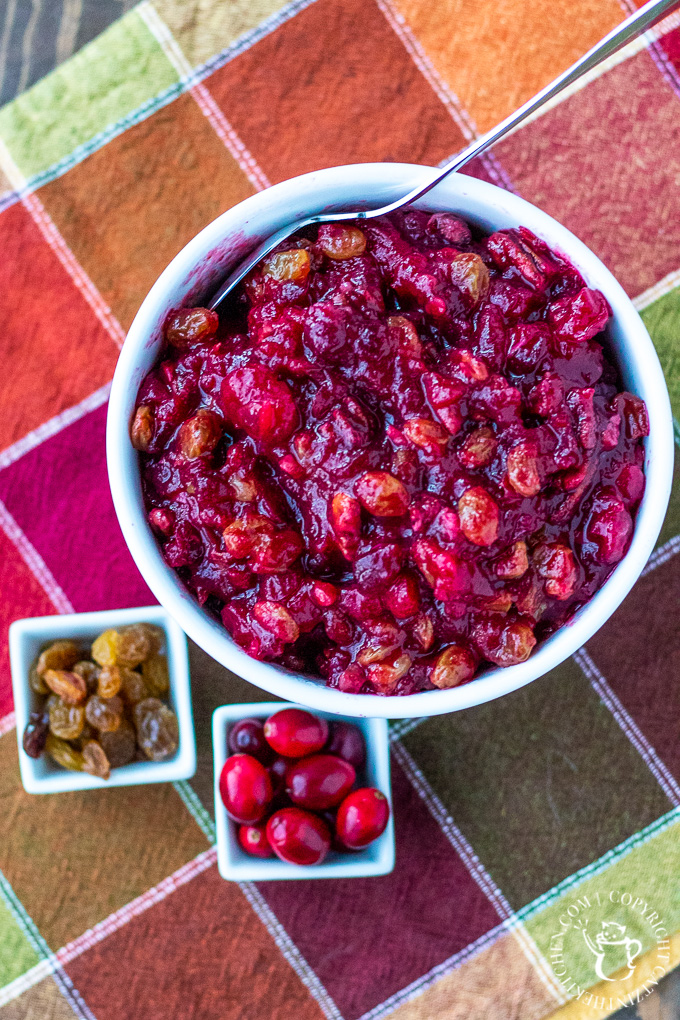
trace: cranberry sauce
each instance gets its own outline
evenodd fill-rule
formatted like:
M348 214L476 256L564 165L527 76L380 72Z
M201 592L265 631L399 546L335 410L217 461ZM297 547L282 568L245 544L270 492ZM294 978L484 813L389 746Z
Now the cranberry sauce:
M220 616L229 633L250 655L316 676L345 691L397 695L470 681L485 664L505 666L525 660L538 641L555 631L600 587L627 550L644 487L642 438L648 434L647 410L640 398L619 391L618 376L601 342L611 312L603 295L586 287L578 271L524 228L477 237L459 216L408 211L358 226L326 225L286 243L264 259L246 281L229 315L186 308L168 315L163 356L142 384L130 436L140 455L148 517L167 561L206 610Z

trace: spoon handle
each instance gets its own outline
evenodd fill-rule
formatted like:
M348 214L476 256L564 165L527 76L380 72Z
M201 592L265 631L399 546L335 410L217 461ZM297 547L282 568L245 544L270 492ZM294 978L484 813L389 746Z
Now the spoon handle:
M450 174L459 169L511 131L547 102L604 60L647 29L680 4L680 0L648 0L648 2L614 29L566 70L515 111L493 128L478 138L441 168L425 186L419 186L406 195L387 206L361 214L356 218L371 218L377 214L384 215L423 196Z

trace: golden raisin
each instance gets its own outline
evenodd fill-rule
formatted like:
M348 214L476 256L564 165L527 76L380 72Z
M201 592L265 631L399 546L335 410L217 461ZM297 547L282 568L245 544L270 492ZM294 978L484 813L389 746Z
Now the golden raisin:
M91 654L94 661L101 666L111 666L117 664L117 659L120 636L118 632L114 629L107 629L95 639L92 645Z
M142 700L150 696L150 692L141 674L136 671L124 667L122 671L122 684L121 693L124 700L128 705L133 705Z
M470 651L460 645L452 644L440 653L430 674L430 680L436 688L445 689L454 687L466 681L471 680L474 675L476 666L474 657Z
M85 707L85 715L88 722L96 729L103 732L115 731L120 726L123 716L123 703L118 695L106 700L96 695L90 695Z
M45 746L45 749L49 756L59 765L70 770L77 771L83 771L84 767L84 759L82 753L74 749L64 740L59 738L52 733L48 733Z
M110 699L120 691L122 683L121 667L117 666L105 666L101 668L100 674L98 679L97 692L100 697L106 699Z
M507 475L509 484L517 492L526 497L531 497L537 495L542 487L537 464L537 452L534 444L526 441L519 441L509 453L507 460Z
M48 669L59 670L69 670L77 662L81 655L80 651L76 643L70 640L60 640L51 644L41 652L36 665L37 673L42 677Z
M545 590L548 595L559 600L566 600L573 595L578 579L577 568L573 553L569 547L561 543L556 542L540 545L534 550L533 561L540 576L545 579Z
M153 408L147 405L140 405L136 410L133 420L130 427L130 436L133 447L140 452L148 452L154 437L154 431L155 425Z
M424 652L428 651L432 646L434 639L434 627L430 618L425 614L420 614L415 621L413 628L414 635Z
M429 419L415 418L405 421L402 430L407 439L414 445L435 456L441 456L447 446L450 436L446 429L441 425Z
M480 546L487 546L493 544L497 537L500 515L498 506L489 494L480 486L476 486L467 490L460 498L458 502L458 510L462 532L469 541Z
M84 700L87 692L87 685L83 677L73 672L62 670L48 669L45 673L43 678L47 686L66 703L70 705L76 705Z
M128 764L134 759L137 747L135 730L127 720L123 719L118 729L114 731L102 732L99 736L99 741L108 759L111 768L117 768Z
M169 691L170 683L169 673L167 659L166 655L152 655L142 663L142 675L145 683L151 695L155 697L159 695L165 694Z
M407 674L411 666L412 660L407 653L396 654L392 659L368 666L367 675L374 686L381 694L388 694L394 690L398 681Z
M85 722L85 710L83 705L68 705L54 693L48 699L46 705L49 717L49 728L51 733L64 740L73 740L80 736Z
M528 569L529 565L526 542L520 540L514 543L512 547L496 560L494 568L496 575L501 578L507 580L515 579L523 576Z
M41 675L38 673L36 665L33 665L29 671L29 686L33 692L39 695L44 696L49 693L49 689L45 683Z
M400 516L407 511L410 500L408 490L397 478L385 471L369 471L362 475L356 484L356 493L360 501L367 511L375 516L387 517Z
M217 331L219 324L219 318L216 312L205 308L197 307L193 308L182 308L171 312L166 321L164 329L166 340L175 347L180 349L184 349L197 342L206 342Z
M454 258L450 265L450 278L453 284L457 286L468 299L472 305L477 305L488 294L490 283L490 272L480 256L473 253L461 253Z
M335 224L324 225L319 229L318 246L325 255L333 260L343 260L362 255L366 248L367 239L365 234L359 229L355 227L342 227Z
M493 458L496 450L497 442L492 429L488 427L480 427L469 434L464 441L458 452L458 459L465 468L473 469L488 465Z
M122 665L132 668L136 667L154 651L158 651L160 647L158 636L152 630L149 624L139 623L120 628L116 648L116 664Z
M96 740L89 740L84 745L82 749L83 763L83 771L100 778L107 780L110 776L110 764L106 754L100 742Z
M83 678L86 684L88 693L93 693L97 688L100 669L95 663L89 660L81 660L73 666L72 671Z
M205 408L200 408L195 416L184 421L179 429L178 442L180 451L190 461L213 452L222 435L222 424L217 415Z
M234 500L246 503L252 502L256 499L258 492L257 487L251 475L243 469L238 469L231 474L228 479L228 483L232 491Z
M399 351L403 354L417 358L421 358L423 352L422 343L416 328L412 321L404 316L388 316L387 321L387 325L391 333L395 333L398 338Z
M281 641L285 643L292 643L296 641L300 633L298 624L285 606L275 601L257 601L253 608L253 615L263 628L273 634Z
M294 249L286 251L276 252L266 257L262 263L262 276L281 282L290 281L301 282L308 276L311 266L309 253L303 249Z
M177 718L170 708L156 698L149 698L137 704L134 708L133 713L139 747L151 761L161 761L166 759L176 752L179 745L179 730Z

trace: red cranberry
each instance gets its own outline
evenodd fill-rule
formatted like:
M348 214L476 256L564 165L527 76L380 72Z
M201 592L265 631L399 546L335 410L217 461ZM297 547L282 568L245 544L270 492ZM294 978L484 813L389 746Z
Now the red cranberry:
M328 723L323 719L319 718L304 710L295 708L288 708L275 713L264 723L264 735L268 743L278 754L291 758L296 758L315 753L323 748L328 738Z
M272 797L272 787L269 774L261 762L249 755L240 753L230 756L223 766L219 781L220 793L224 805L228 813L234 820L243 824L250 824L262 818Z
M245 753L253 756L266 765L272 760L272 751L264 737L264 725L262 720L251 718L238 720L230 729L228 742L229 750L233 753Z
M340 805L336 819L336 829L338 837L344 845L351 849L359 849L366 846L380 836L386 828L389 817L389 804L384 794L375 788L361 788L350 793Z
M331 845L331 832L323 820L310 812L296 807L290 807L281 810L272 815L267 824L267 837L272 848L278 857L287 862L300 865L313 865L321 863L325 857Z
M348 762L357 770L363 768L366 758L366 748L363 734L357 725L342 721L331 723L331 737L325 749L327 753L336 755Z
M289 767L287 774L287 791L293 802L303 807L315 810L325 809L336 805L343 799L353 785L356 775L354 767L348 762L334 755L328 754L319 754L307 758Z
M282 797L287 801L286 788L286 776L287 770L291 762L290 760L279 756L275 758L269 767L269 771L273 792L273 798L277 803L279 807L284 805L278 803Z
M260 822L252 825L241 825L238 830L238 840L243 850L249 854L258 857L265 858L273 856L273 851L269 843L266 831L266 822Z

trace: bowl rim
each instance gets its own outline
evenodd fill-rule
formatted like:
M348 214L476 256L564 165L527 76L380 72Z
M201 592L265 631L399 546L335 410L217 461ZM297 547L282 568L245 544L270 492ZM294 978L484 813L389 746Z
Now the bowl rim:
M106 610L20 619L13 622L9 629L9 647L20 773L23 786L30 794L47 794L79 790L104 789L190 779L196 772L196 747L190 689L188 649L186 635L175 619L161 605L115 610ZM22 738L34 698L28 683L28 674L37 646L51 640L94 636L109 627L125 626L137 622L155 623L164 630L171 686L168 698L178 719L180 741L178 750L170 760L158 762L147 761L133 762L113 770L107 781L85 773L56 768L45 775L40 775L40 760L32 759L23 749Z
M369 785L375 785L388 799L390 813L386 829L371 845L360 851L310 866L299 866L285 862L276 857L260 859L246 854L237 842L234 823L228 816L220 797L219 780L223 765L229 755L227 732L228 724L244 718L263 718L287 708L309 709L303 705L278 701L228 704L215 708L212 718L212 735L214 774L214 808L218 869L222 878L229 881L304 880L320 878L353 878L386 875L393 871L395 863L395 839L394 816L391 782L390 747L387 719L376 717L350 720L360 727L366 744ZM316 714L330 721L339 719L334 712L316 710Z
M129 551L153 593L193 640L218 661L257 686L287 701L350 717L411 718L442 714L485 703L517 689L549 672L581 647L610 617L638 578L656 543L670 495L674 455L672 414L665 380L653 343L629 296L599 258L566 227L521 197L476 178L454 173L416 206L457 210L467 217L523 224L571 259L588 283L602 289L612 308L620 348L638 379L638 389L647 403L650 422L645 461L646 490L638 510L630 548L603 586L579 612L536 650L527 661L510 667L493 669L465 685L446 690L426 691L404 696L352 695L252 658L234 643L226 631L202 610L165 563L143 513L138 469L128 433L134 374L139 358L157 345L159 323L170 308L167 295L177 288L187 290L202 266L222 260L219 273L254 241L257 218L285 222L286 204L300 204L302 195L307 208L328 209L329 196L360 193L386 201L425 179L431 168L401 163L368 163L334 167L292 178L248 198L213 220L178 253L147 294L130 328L114 374L107 418L107 462L114 505Z

